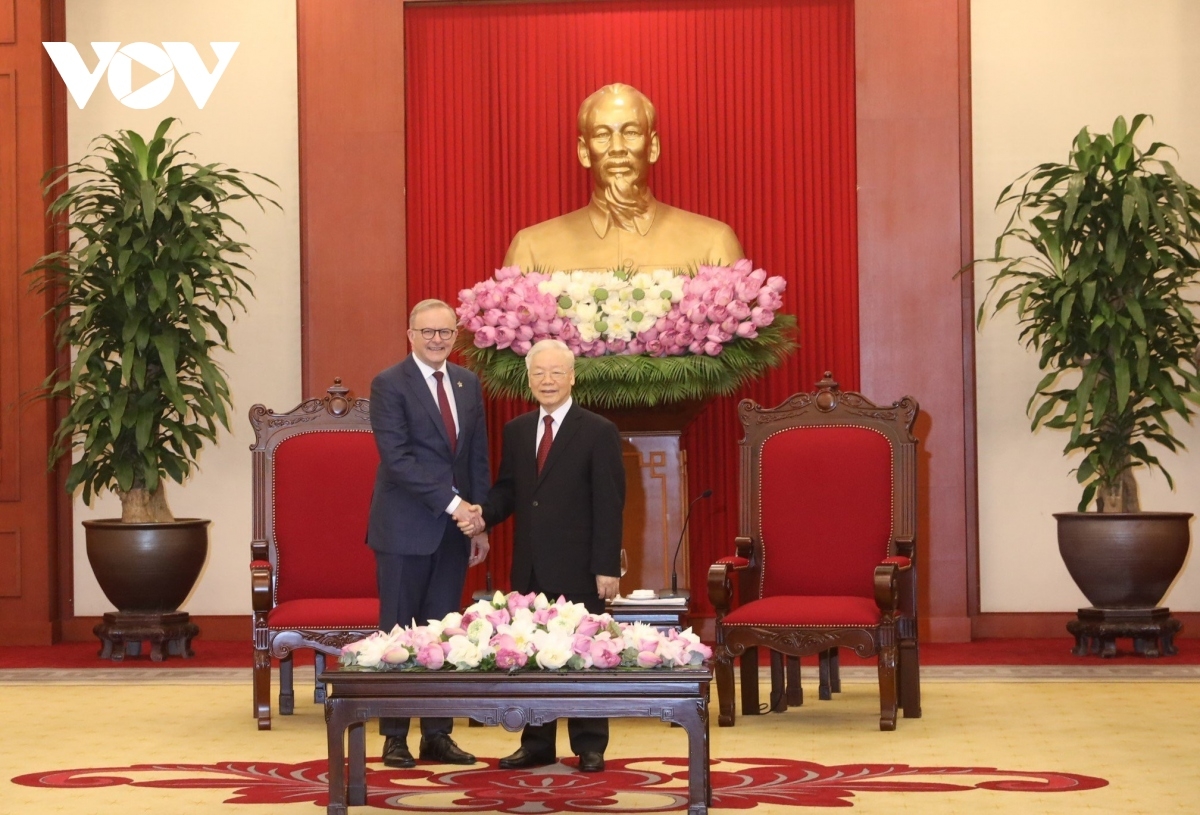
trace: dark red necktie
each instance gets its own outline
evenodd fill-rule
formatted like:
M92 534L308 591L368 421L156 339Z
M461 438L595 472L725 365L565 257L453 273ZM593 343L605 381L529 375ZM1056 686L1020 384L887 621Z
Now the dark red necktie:
M553 440L553 433L552 429L553 419L550 415L544 417L545 429L537 450L537 473L540 475L548 456Z
M456 432L454 420L447 394L443 385L443 372L438 371L433 374L436 380L438 404L447 433L452 454L456 451Z

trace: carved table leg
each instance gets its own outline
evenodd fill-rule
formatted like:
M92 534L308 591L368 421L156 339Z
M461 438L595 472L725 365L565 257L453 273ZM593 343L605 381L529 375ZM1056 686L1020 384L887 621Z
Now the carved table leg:
M703 699L682 700L673 705L673 714L678 722L685 728L688 738L688 788L689 792L688 815L706 815L711 801L711 787L708 751L707 704Z
M366 731L365 722L360 721L349 724L349 739L348 804L352 806L361 806L366 804Z
M346 800L347 792L344 747L345 732L348 726L346 706L338 700L327 700L325 709L326 717L328 752L329 761L327 770L329 801L327 808L327 815L347 815L347 805Z

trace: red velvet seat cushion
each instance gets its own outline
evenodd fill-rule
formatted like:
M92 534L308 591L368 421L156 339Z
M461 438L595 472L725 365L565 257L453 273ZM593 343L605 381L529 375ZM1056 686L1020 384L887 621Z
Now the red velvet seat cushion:
M365 542L370 503L379 459L372 432L357 431L322 431L295 435L281 442L274 451L272 465L274 541L277 549L276 604L307 598L360 598L377 596L374 557Z
M846 627L875 626L879 624L881 614L873 599L851 596L773 596L745 604L725 616L721 623L726 626Z
M759 471L761 507L758 523L763 555L761 595L838 595L874 598L873 570L887 555L892 532L893 471L891 443L885 435L872 429L850 426L796 427L770 436L762 445Z
M287 601L276 606L268 613L268 626L273 629L326 629L347 628L376 630L379 620L379 604L377 598L322 598Z

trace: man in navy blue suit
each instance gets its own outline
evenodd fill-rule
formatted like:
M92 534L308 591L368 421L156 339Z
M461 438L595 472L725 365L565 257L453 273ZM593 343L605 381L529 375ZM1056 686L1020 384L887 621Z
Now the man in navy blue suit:
M371 385L371 423L380 458L371 505L367 541L375 554L380 605L380 630L389 631L396 625L422 624L460 609L466 569L484 560L488 549L486 533L468 539L458 525L471 526L478 518L475 506L485 500L490 482L487 438L480 381L474 374L447 361L457 332L455 311L441 300L424 300L412 308L407 335L413 349L409 357L377 375ZM419 758L443 763L474 764L475 757L460 749L451 738L452 718L423 718ZM409 768L416 764L407 744L408 718L383 718L379 730L385 737L383 763L388 767Z

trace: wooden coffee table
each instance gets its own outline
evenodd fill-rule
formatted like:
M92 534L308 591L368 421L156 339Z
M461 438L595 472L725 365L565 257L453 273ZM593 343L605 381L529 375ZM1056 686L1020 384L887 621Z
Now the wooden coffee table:
M536 671L507 674L499 672L433 671L372 672L330 668L320 673L318 680L332 687L325 701L329 758L329 815L347 815L347 805L365 805L365 722L378 717L467 717L515 731L527 724L543 724L562 717L591 718L648 717L679 724L688 735L688 763L689 815L707 814L712 796L709 773L708 703L712 674L708 667L671 670L654 670L546 672ZM349 730L348 773L345 744Z

